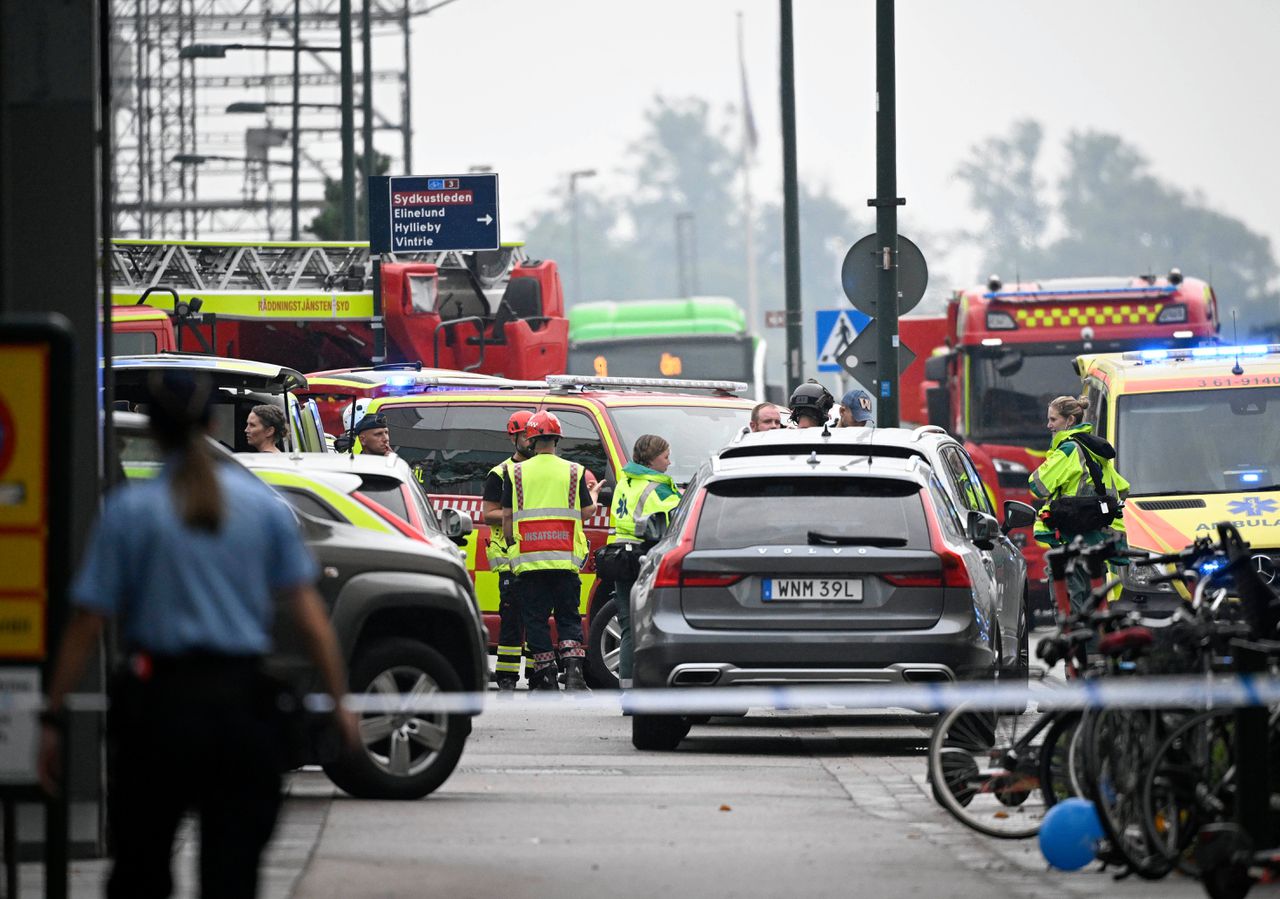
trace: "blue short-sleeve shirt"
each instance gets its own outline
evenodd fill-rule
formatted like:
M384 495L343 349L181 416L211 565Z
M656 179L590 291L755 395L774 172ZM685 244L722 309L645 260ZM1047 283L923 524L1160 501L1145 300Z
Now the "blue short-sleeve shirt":
M215 464L224 510L224 522L216 534L183 525L171 491L170 468L153 480L127 485L110 493L91 536L84 561L72 587L72 602L84 609L119 619L124 646L164 654L204 651L232 654L261 654L270 651L276 592L316 581L317 565L301 538L292 510L268 487L238 465Z

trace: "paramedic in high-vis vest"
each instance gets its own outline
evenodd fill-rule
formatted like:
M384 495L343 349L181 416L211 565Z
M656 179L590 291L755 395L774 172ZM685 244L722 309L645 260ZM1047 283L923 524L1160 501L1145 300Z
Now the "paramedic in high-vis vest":
M669 513L679 504L680 494L672 478L665 473L670 465L670 444L658 435L642 435L635 443L630 462L622 470L614 496L612 511L617 543L643 544L644 527L651 516L669 517ZM631 688L634 645L631 624L630 592L635 582L634 578L615 581L615 604L620 630L619 663L618 675L621 688Z
M587 691L583 668L585 657L579 605L581 586L579 575L588 548L582 523L595 512L599 483L589 486L584 467L555 455L562 432L558 417L544 410L531 417L525 429L533 450L531 458L514 466L503 493L503 525L506 542L512 547L510 559L525 625L525 637L536 666L529 688L538 691L559 691L557 653L565 663L565 686L568 691ZM548 619L554 612L559 640L553 647Z
M1082 422L1090 403L1087 398L1064 395L1053 399L1048 406L1046 427L1053 433L1050 449L1044 461L1029 477L1030 491L1043 502L1033 530L1034 539L1042 545L1057 546L1072 542L1076 536L1082 536L1087 543L1096 544L1105 539L1119 537L1118 551L1122 553L1127 546L1121 509L1131 486L1114 468L1115 450L1104 438L1092 433L1092 424ZM1106 511L1114 518L1096 527L1084 528L1054 519L1051 511L1056 501L1065 497L1084 497L1114 507ZM1088 574L1081 568L1070 571L1066 577L1070 611L1075 612L1081 608L1092 590L1092 583ZM1121 555L1112 560L1118 563L1128 562Z
M509 481L514 465L527 460L532 453L525 430L533 412L519 409L510 416L507 425L507 433L514 447L513 455L492 468L486 478L482 501L483 520L490 528L487 556L489 568L498 574L500 623L495 671L498 691L505 694L513 692L519 680L524 643L524 622L511 571L510 558L511 549L503 532L502 498L505 484ZM526 680L533 676L533 663L530 657L525 672Z

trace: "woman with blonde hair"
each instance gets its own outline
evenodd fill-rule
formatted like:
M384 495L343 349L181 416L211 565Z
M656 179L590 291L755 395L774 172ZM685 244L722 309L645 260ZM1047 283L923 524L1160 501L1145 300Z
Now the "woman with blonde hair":
M617 543L636 544L636 571L629 577L615 580L615 603L620 629L619 664L618 677L622 688L630 687L632 678L633 648L630 608L630 595L638 568L638 557L643 551L645 525L651 516L662 516L665 520L680 501L680 494L673 480L666 472L670 465L670 443L658 435L647 434L638 438L633 448L632 459L622 470L612 504L612 513Z
M1088 398L1063 395L1048 404L1046 428L1054 434L1045 460L1029 477L1030 489L1043 503L1034 528L1034 538L1043 545L1056 546L1071 542L1077 536L1083 536L1088 543L1097 543L1119 534L1123 543L1124 526L1121 512L1130 484L1114 469L1115 450L1105 439L1092 433L1092 425L1083 421L1089 406ZM1078 571L1068 576L1067 586L1071 611L1077 611L1088 597L1093 585L1086 573Z

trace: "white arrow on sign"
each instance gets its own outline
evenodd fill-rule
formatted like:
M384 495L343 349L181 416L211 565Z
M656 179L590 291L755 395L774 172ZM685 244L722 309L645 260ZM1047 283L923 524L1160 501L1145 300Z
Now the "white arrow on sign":
M487 215L482 218L477 217L476 221L484 223L486 225L492 224L493 219L490 214L486 214Z

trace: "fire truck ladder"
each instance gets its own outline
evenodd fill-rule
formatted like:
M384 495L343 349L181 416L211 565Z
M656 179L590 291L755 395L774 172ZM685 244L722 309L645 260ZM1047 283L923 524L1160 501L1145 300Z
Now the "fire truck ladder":
M260 243L206 241L112 240L109 247L113 289L117 294L140 296L152 287L188 292L193 290L271 292L306 291L310 292L341 291L350 293L371 291L371 272L368 243L312 242L282 242ZM494 253L447 251L383 255L382 261L431 263L443 269L469 269L486 289L506 281L512 267L527 259L521 244L507 244Z

